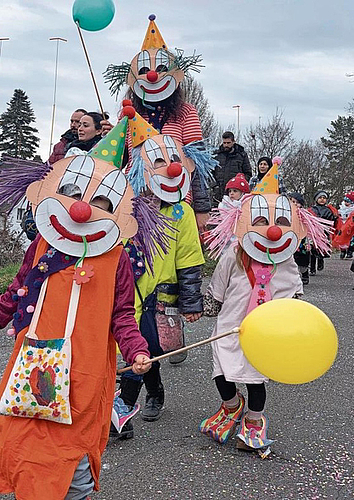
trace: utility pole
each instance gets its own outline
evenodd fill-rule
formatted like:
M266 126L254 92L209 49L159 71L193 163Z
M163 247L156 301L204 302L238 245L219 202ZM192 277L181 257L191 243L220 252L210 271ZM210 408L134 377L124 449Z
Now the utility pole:
M4 41L8 41L11 39L7 37L0 37L0 58L1 60L2 48L2 44Z
M235 105L231 107L234 108L236 108L237 112L237 142L239 142L240 132L240 105Z
M55 69L54 86L53 97L53 105L52 110L51 127L50 138L49 149L49 153L48 157L50 156L52 148L53 140L54 125L55 117L56 100L57 86L58 67L59 51L59 43L60 41L65 42L67 42L67 40L63 38L59 37L53 37L48 40L52 41L56 41L56 46Z

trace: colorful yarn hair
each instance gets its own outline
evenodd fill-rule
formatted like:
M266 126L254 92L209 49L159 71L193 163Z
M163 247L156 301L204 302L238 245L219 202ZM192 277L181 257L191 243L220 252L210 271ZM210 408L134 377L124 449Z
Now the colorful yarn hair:
M131 68L130 63L124 62L120 65L110 64L107 68L103 75L106 83L110 84L109 89L112 96L115 95L116 100L120 91L124 84L126 84L126 81Z
M141 155L141 145L131 149L132 157L132 166L127 175L127 177L133 189L135 196L139 196L140 193L145 190L147 186L144 176L144 161Z
M161 258L168 253L170 247L170 241L176 239L168 233L167 235L167 230L173 233L179 232L170 224L175 219L167 217L160 212L151 199L140 196L133 199L133 217L137 220L138 226L138 232L132 239L134 243L143 253L152 274L153 274L153 259L157 253Z
M199 140L190 143L182 147L184 154L194 162L197 171L205 187L208 187L208 181L213 181L214 179L212 171L220 164L217 160L213 159L209 151L206 149L204 141Z
M241 200L235 205L225 201L225 208L219 208L213 209L211 217L207 223L209 225L215 226L212 230L208 232L205 241L208 247L208 250L211 258L218 259L227 245L228 245L231 240L232 247L237 245L237 240L232 241L232 237L235 236L234 231L236 225L241 215L244 202L254 195L247 194L243 196Z
M301 223L306 227L308 239L312 242L316 249L323 255L329 253L331 250L331 244L329 236L329 233L334 233L333 221L329 221L316 216L309 211L303 208L298 208L297 212Z
M6 206L8 214L13 208L24 196L29 185L34 182L44 178L52 169L52 166L48 163L41 163L29 160L25 160L11 157L12 156L3 155L0 164L0 206Z

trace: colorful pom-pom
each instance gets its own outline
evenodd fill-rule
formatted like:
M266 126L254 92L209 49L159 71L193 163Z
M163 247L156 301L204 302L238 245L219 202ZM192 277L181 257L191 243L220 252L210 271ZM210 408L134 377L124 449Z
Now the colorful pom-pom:
M125 99L122 101L122 105L123 107L128 106L132 106L132 101L129 99Z
M12 327L13 328L9 328L7 331L7 335L10 336L14 336L16 332L14 328Z
M31 314L32 313L33 313L35 309L33 305L28 305L26 309L27 312Z
M18 288L17 294L19 297L23 297L25 294L26 293L25 289L21 288L19 290Z
M279 167L282 163L282 158L279 156L275 156L272 161L272 164L277 164Z
M150 14L148 18L150 21L154 21L156 19L156 15L154 14Z
M125 106L123 109L123 115L128 117L128 119L133 119L135 115L135 110L133 106Z
M16 302L20 299L19 298L18 294L13 294L12 296L12 300L15 302Z
M39 279L38 279L34 281L34 288L38 289L41 288L43 282Z
M13 317L15 320L19 320L21 318L21 314L19 312L15 312L13 315Z

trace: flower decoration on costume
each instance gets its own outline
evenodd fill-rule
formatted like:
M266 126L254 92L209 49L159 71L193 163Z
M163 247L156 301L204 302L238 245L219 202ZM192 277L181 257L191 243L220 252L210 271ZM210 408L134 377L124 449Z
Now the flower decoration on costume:
M173 206L173 208L172 215L174 219L179 220L181 219L184 213L183 208L181 204L178 203Z
M257 271L255 276L256 278L256 283L265 285L265 284L269 283L269 282L271 278L271 272L266 268L262 268Z
M79 267L75 270L73 279L75 280L78 285L80 285L89 282L90 280L94 275L93 266L88 264L83 264L82 267Z
M45 262L39 262L37 268L38 266L39 271L43 273L46 273L48 271L49 267L47 263Z
M48 250L45 255L49 258L51 258L55 255L56 251L56 249L52 248L48 249Z
M263 298L259 298L257 301L257 304L260 305L266 302L265 301ZM258 294L259 296L259 291Z

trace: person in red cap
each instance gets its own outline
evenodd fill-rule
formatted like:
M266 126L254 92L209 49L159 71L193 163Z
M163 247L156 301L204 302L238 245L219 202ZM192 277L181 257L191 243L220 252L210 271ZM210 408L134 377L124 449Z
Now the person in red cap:
M230 204L235 204L234 202L239 201L243 195L250 192L249 185L244 174L239 173L227 182L225 189L226 194L224 195L222 200L219 204L218 208L224 208Z

